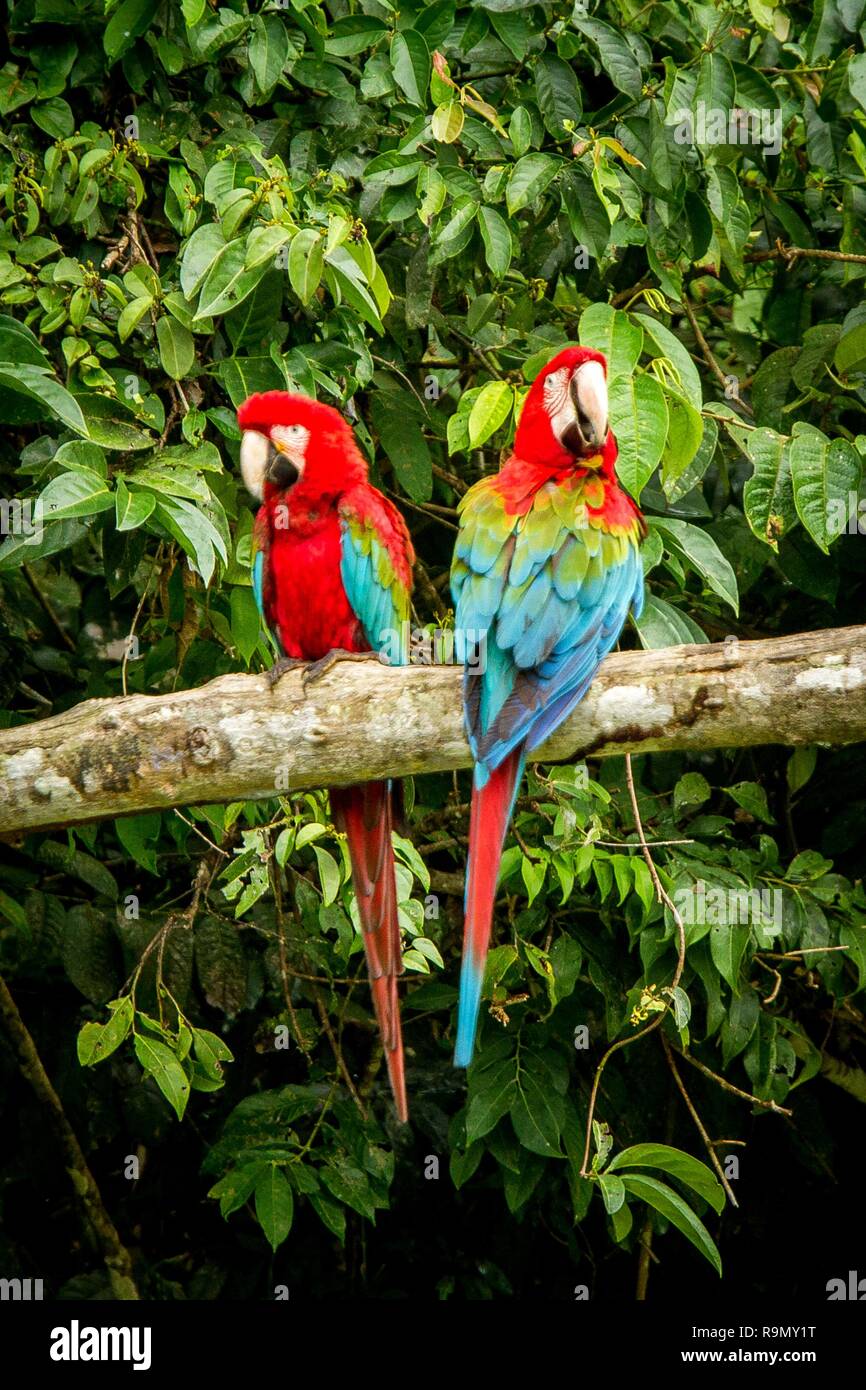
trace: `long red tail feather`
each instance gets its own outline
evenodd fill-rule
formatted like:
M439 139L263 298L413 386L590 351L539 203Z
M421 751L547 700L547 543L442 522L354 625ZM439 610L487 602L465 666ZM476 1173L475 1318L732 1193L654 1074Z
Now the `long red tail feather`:
M455 1066L466 1067L471 1063L479 1013L485 963L489 945L498 876L504 840L525 761L525 751L521 745L506 757L481 786L473 785L470 821L469 853L467 870L463 956L461 972L457 1035L454 1060Z
M374 1004L383 1043L391 1087L400 1121L404 1124L408 1118L397 978L403 972L392 839L393 814L391 788L388 782L371 782L361 785L331 790L331 804L335 825L346 834Z

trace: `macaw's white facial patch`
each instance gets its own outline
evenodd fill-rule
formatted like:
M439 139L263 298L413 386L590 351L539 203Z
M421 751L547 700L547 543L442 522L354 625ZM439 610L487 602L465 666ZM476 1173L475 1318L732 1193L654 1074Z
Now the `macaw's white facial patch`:
M588 466L592 466L607 435L607 386L603 365L592 360L581 365L572 373L567 367L561 368L547 378L544 385L544 402L553 433L566 449Z
M266 436L256 431L250 430L243 432L240 449L240 463L243 480L250 494L259 501L263 501L264 487L264 480L270 453L270 442Z
M287 425L276 425L271 428L271 439L281 452L285 453L294 464L300 473L303 469L306 451L310 436L310 432L305 426L296 423Z
M544 381L544 403L545 409L552 422L555 418L568 403L568 389L570 377L568 366L564 366L552 373Z
M576 421L576 410L569 391L571 374L566 365L546 377L544 385L544 405L555 437L560 441L564 441L568 430L574 426Z

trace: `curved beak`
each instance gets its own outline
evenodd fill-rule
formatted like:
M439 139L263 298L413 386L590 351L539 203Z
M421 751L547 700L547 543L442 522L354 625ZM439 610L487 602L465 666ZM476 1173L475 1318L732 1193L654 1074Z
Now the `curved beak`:
M267 481L281 491L292 487L300 477L300 471L293 461L278 447L271 443L267 469L265 476Z
M251 494L259 501L263 500L265 482L269 483L281 491L293 486L300 476L300 471L288 456L267 436L255 430L243 432L240 449L240 466L245 485Z
M597 453L602 447L608 435L608 393L604 367L599 362L591 361L585 363L576 370L569 383L569 397L575 415L562 434L562 444L576 455L587 456Z

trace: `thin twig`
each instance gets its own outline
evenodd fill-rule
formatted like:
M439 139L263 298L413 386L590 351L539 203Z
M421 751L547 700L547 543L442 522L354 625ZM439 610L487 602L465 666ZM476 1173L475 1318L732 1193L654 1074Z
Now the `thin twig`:
M452 487L452 489L460 495L464 494L467 490L467 484L455 474L434 463L431 466L433 474Z
M651 1214L649 1210L639 1239L640 1251L635 1297L637 1301L646 1301L651 1262L659 1263L652 1251L653 1224Z
M668 1064L678 1089L700 1134L709 1157L729 1201L734 1207L738 1207L738 1203L728 1180L725 1175L713 1144L687 1091L677 1068L669 1042L662 1032L660 1036Z
M440 525L457 533L459 528L445 517L437 514L426 506L414 503L407 498L400 496L399 500L401 507L407 507L435 521ZM450 509L450 514L457 515L455 509Z
M754 957L755 962L766 971L774 976L774 985L772 991L768 996L762 997L762 1001L764 1005L768 1005L774 1002L778 995L782 986L783 981L781 972L767 964L756 954Z
M134 636L136 627L142 611L153 576L161 562L164 548L162 541L159 546L144 587L128 634L121 667L122 689L124 695L128 695L127 682L127 669L131 647L131 640Z
M587 1169L589 1161L592 1133L592 1125L600 1081L604 1069L611 1056L616 1052L646 1036L660 1026L671 1006L671 998L679 983L685 967L686 942L684 922L680 912L662 884L645 837L634 782L631 755L625 754L626 778L635 823L643 855L648 867L657 897L670 911L676 924L678 936L678 961L672 982L668 989L668 997L663 1008L646 1027L630 1037L615 1041L604 1053L599 1063L594 1076L587 1118L584 1154L580 1175L585 1178L589 1176Z
M768 959L781 960L794 959L807 954L820 954L841 951L847 951L850 947L844 945L796 949L783 953L776 953L765 951L758 953Z
M866 255L819 249L787 246L778 238L773 248L759 250L745 254L744 261L754 263L775 259L781 259L785 261L787 269L791 270L798 259L814 259L861 264L866 264Z
M335 1058L338 1069L362 1118L366 1120L366 1110L343 1057L340 1047L331 1027L326 1007L318 988L314 986L313 993L319 1017Z
M751 1103L791 1118L792 1111L779 1105L775 1101L762 1099L737 1087L714 1072L692 1054L674 1045L676 1053L727 1092Z
M700 327L690 301L683 295L682 304L706 363L722 386L727 391L730 378L726 375L716 359ZM754 414L752 407L737 395L737 402L750 416Z
M57 632L64 645L72 652L76 652L76 644L62 625L52 605L42 591L29 565L25 563L22 567L25 577L38 601Z
M278 947L282 990L296 1043L308 1062L312 1059L304 1040L292 1002L288 979L289 973L284 924L282 885L275 858L272 854L269 861L270 876L275 905L275 914L278 930Z

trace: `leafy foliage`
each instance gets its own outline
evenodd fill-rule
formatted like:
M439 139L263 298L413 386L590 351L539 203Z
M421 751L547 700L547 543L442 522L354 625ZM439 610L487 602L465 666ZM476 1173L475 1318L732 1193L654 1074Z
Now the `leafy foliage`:
M575 340L606 351L621 479L646 510L649 600L636 637L645 646L760 637L860 621L864 602L860 500L866 402L866 114L862 2L711 7L605 0L597 7L495 0L389 3L179 4L80 0L18 0L11 8L11 54L0 75L0 460L6 497L0 576L5 724L21 723L89 697L171 690L270 662L248 581L251 514L237 474L236 406L253 390L299 389L349 409L376 481L406 509L420 556L415 613L430 633L449 624L446 578L459 496L507 447L528 383L558 347ZM637 765L639 805L662 883L686 922L685 971L674 990L678 930L642 859L620 761L532 770L505 855L481 1046L466 1083L449 1066L467 829L467 780L429 776L407 787L408 838L397 839L414 1140L391 1126L345 855L324 794L155 814L31 836L2 855L0 962L22 998L47 1001L32 1026L104 1185L130 1146L153 1150L136 1196L152 1218L169 1185L188 1247L162 1225L141 1251L142 1284L156 1297L262 1296L275 1249L290 1281L320 1269L316 1291L394 1292L354 1254L361 1235L411 1262L409 1230L436 1227L429 1159L450 1154L451 1213L423 1276L440 1297L496 1297L532 1285L555 1237L564 1257L542 1287L564 1298L615 1243L614 1270L628 1270L648 1220L695 1278L690 1241L714 1278L729 1235L716 1176L689 1152L698 1142L656 1037L615 1054L603 1075L590 1176L582 1177L588 1094L601 1051L659 1017L668 1048L692 1054L706 1070L684 1077L712 1132L772 1144L773 1172L795 1171L785 1199L836 1161L832 1139L857 1099L827 1099L821 1070L863 1101L863 1018L856 997L866 982L863 756L817 748L643 758ZM7 1179L41 1203L20 1155L6 1152ZM504 1228L538 1240L516 1265L496 1234ZM73 1292L98 1290L73 1263L56 1267ZM124 1225L143 1220L130 1196L113 1191ZM794 1141L769 1105L794 1105ZM389 1206L397 1237L369 1228ZM325 1274L345 1241L347 1274ZM706 1069L755 1101L721 1091Z

